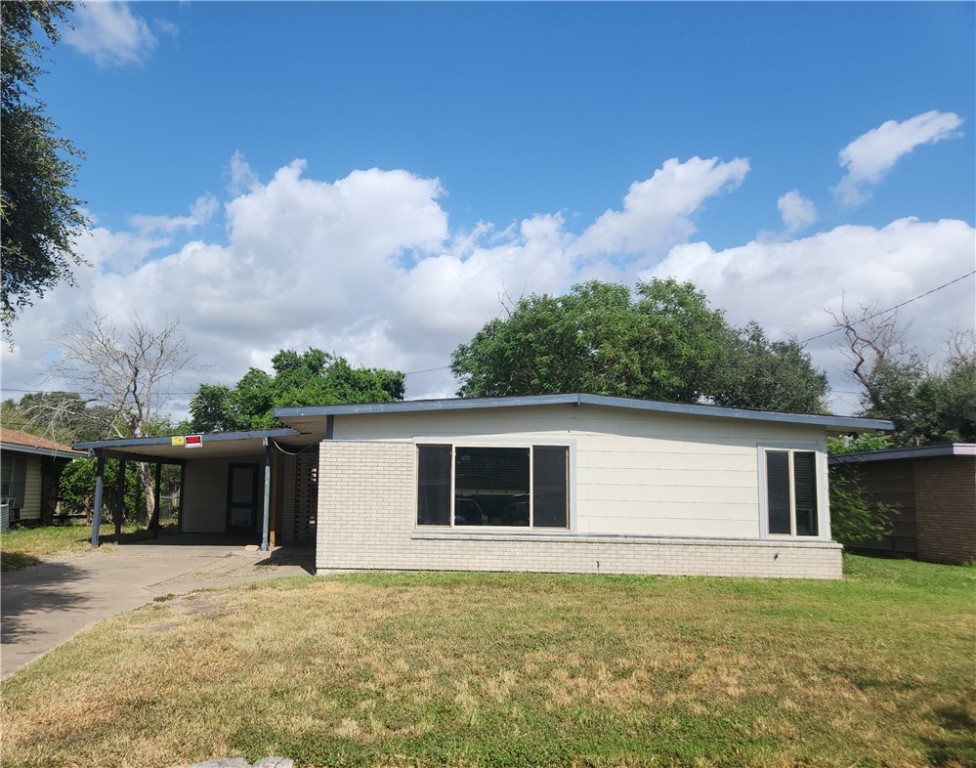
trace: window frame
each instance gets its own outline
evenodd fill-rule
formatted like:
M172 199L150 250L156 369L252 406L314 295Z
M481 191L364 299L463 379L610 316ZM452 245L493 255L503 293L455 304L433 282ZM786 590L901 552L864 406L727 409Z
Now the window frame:
M826 456L823 446L815 443L797 443L779 444L772 443L758 445L758 458L760 529L760 538L771 539L803 541L819 541L831 539L828 490L826 478ZM789 513L790 533L770 533L769 514L770 510L767 468L767 456L768 452L784 452L788 454L789 502ZM794 456L798 453L812 453L814 457L814 469L815 479L817 534L797 534L796 492L794 468Z
M574 464L575 445L573 441L552 441L544 439L501 439L485 440L481 438L454 438L447 440L442 437L414 438L415 460L413 523L415 530L426 532L456 532L460 534L501 533L512 535L534 535L561 534L575 531L575 487L572 481ZM500 525L475 525L455 524L456 477L456 451L460 448L496 449L517 448L528 449L529 499L529 526ZM562 448L566 450L566 525L559 527L536 527L535 522L535 448ZM449 524L419 523L420 449L425 447L450 448L450 483L449 487L450 513Z

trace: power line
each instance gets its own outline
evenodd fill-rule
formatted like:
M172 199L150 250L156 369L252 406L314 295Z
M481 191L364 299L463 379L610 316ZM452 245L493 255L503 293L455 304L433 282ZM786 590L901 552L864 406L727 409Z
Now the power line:
M404 372L405 376L424 373L437 371L450 369L453 366L449 365L437 367L414 371Z
M891 307L874 313L857 321L861 323L889 313L952 285L976 274L976 269L950 281ZM801 345L804 345L811 341L825 337L841 331L843 328L835 328L828 331L797 342Z

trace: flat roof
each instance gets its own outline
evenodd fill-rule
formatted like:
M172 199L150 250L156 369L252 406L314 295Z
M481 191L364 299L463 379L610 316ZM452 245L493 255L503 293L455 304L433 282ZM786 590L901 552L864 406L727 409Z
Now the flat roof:
M187 442L187 435L116 439L80 443L73 445L75 449L88 451L90 455L102 455L108 458L124 458L134 460L159 461L179 464L190 458L232 457L236 455L252 454L263 449L266 439L287 449L299 449L316 444L322 440L323 434L304 434L292 428L279 428L264 430L202 434L199 443Z
M852 453L829 457L829 464L839 464L887 461L902 459L916 459L933 458L949 456L971 456L976 457L976 444L966 443L947 444L887 449L876 451Z
M681 404L597 395L575 393L529 396L420 400L385 403L308 406L276 408L273 413L281 422L306 432L318 421L326 417L377 414L428 413L485 409L567 405L607 407L653 413L674 414L756 421L821 426L833 431L890 431L894 429L893 423L886 420L853 417L787 413L695 404Z

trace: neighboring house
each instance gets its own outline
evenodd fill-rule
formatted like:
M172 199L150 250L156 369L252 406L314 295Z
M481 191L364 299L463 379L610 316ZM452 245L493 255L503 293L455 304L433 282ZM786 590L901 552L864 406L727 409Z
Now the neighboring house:
M62 466L72 459L87 455L65 445L21 431L0 427L0 500L7 504L10 522L39 522L49 521L55 512L58 498L57 480Z
M696 405L680 405L600 396L568 394L526 397L442 400L277 409L275 415L288 429L183 438L148 438L83 444L96 456L172 462L184 467L181 531L261 534L262 544L314 541L316 570L466 570L738 575L838 579L841 575L841 546L831 541L827 486L826 435L892 429L891 422L845 417L775 413Z
M943 563L964 563L976 560L976 444L957 443L842 455L830 458L830 465L857 465L859 479L869 500L898 506L898 512L893 517L893 533L880 541L856 543L855 548Z

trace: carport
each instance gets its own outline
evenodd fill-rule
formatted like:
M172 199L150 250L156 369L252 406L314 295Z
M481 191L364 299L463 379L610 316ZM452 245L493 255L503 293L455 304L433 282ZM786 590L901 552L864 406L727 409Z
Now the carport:
M317 503L318 446L324 435L302 433L289 427L256 431L108 440L75 444L74 448L86 451L97 460L92 532L92 545L98 547L104 495L105 463L107 459L118 459L122 470L126 462L145 462L155 465L155 486L154 513L149 525L155 538L159 535L160 480L162 466L166 464L180 466L179 533L220 534L253 539L264 552L277 543L314 543ZM116 541L121 535L121 509L114 511ZM119 471L118 499L124 496L124 471Z

